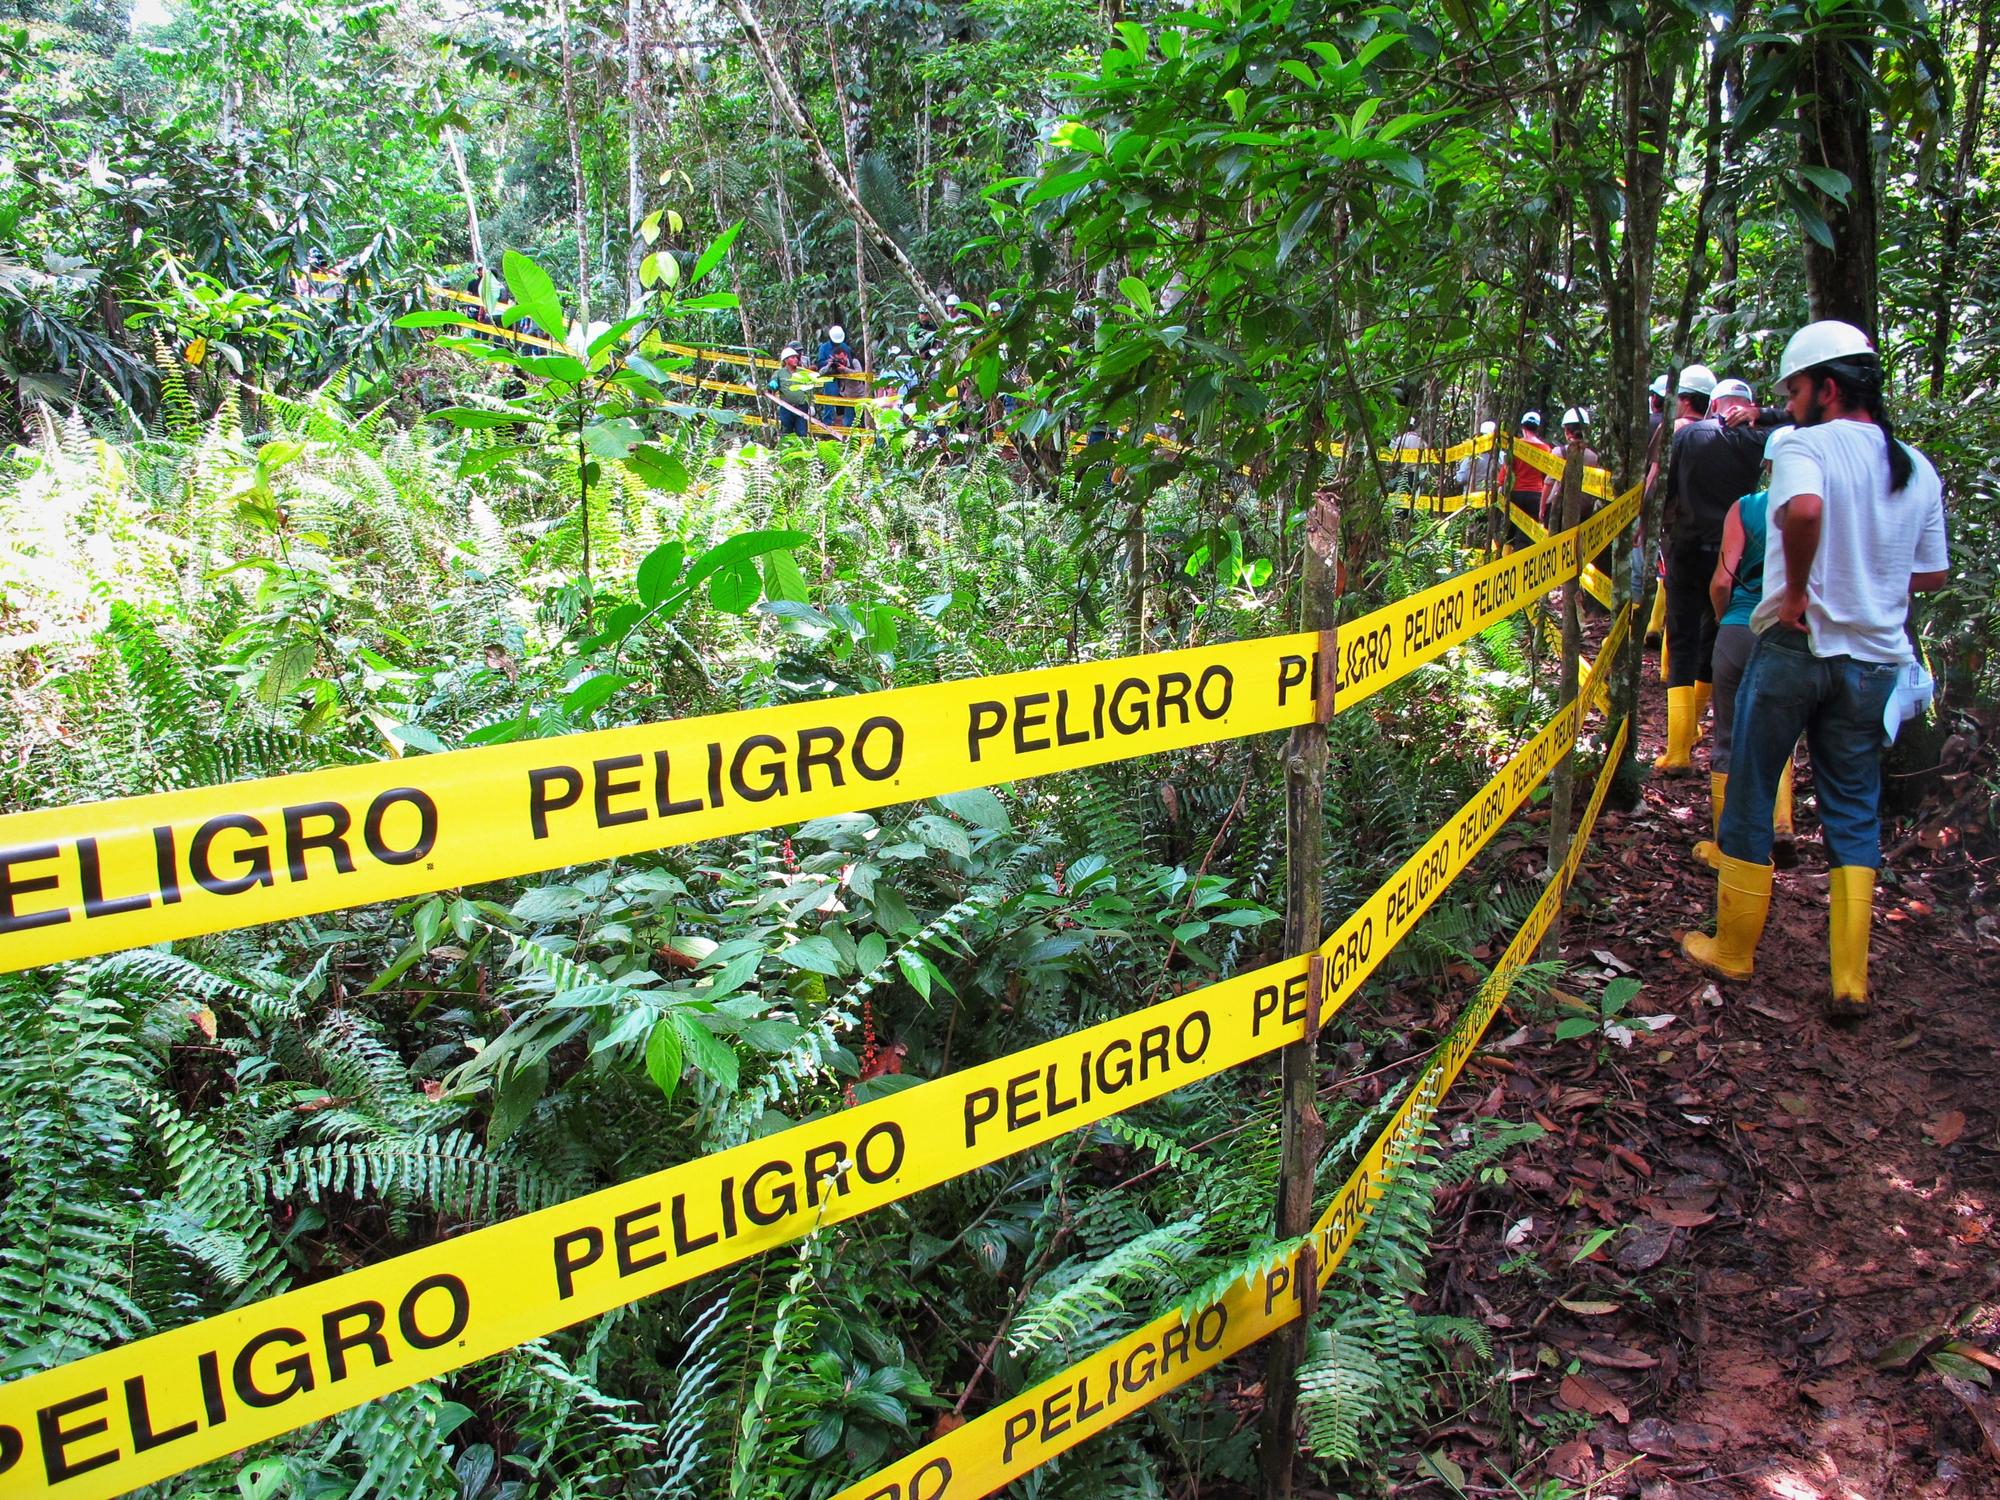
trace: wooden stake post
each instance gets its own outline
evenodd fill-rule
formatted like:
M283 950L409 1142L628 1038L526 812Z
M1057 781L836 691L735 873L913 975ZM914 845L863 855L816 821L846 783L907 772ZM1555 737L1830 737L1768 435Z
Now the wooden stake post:
M1316 952L1322 939L1321 880L1323 865L1324 796L1328 749L1327 727L1333 715L1337 636L1339 508L1330 498L1317 497L1308 512L1302 576L1302 626L1318 632L1316 721L1292 732L1285 762L1287 869L1284 952L1310 954L1305 1036L1282 1052L1282 1159L1275 1228L1280 1239L1302 1238L1311 1229L1314 1175L1325 1144L1325 1126L1317 1108L1317 1042L1324 989L1323 962ZM1296 1423L1296 1371L1302 1359L1317 1283L1313 1251L1305 1248L1293 1269L1297 1284L1307 1288L1304 1316L1272 1335L1265 1366L1260 1463L1263 1494L1270 1500L1291 1495Z
M1575 776L1573 739L1554 768L1551 786L1548 853L1549 869L1558 869L1566 857L1570 839ZM1558 705L1568 703L1578 690L1581 643L1580 607L1581 569L1569 577L1562 587L1562 651L1557 697ZM1573 439L1564 450L1565 465L1561 491L1559 531L1570 531L1581 523L1585 464L1583 442ZM1563 916L1558 908L1543 942L1541 953L1548 957L1559 951Z

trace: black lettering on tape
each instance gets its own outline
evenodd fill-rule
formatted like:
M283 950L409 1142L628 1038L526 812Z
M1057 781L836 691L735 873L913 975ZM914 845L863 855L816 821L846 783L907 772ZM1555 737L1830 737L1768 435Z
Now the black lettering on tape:
M348 1377L347 1354L351 1350L366 1346L377 1368L387 1365L391 1358L385 1334L386 1310L379 1301L370 1300L352 1304L323 1314L321 1319L323 1343L330 1381L339 1381ZM350 1331L345 1325L358 1317L361 1327Z
M15 905L16 896L58 888L59 876L53 874L16 877L11 870L14 865L39 863L54 860L58 854L58 845L52 844L22 846L0 851L0 933L24 930L69 922L70 914L66 907L58 907L36 912L19 913Z
M76 840L80 885L86 918L105 917L150 907L153 899L148 895L143 894L107 899L104 894L97 838L86 836Z
M530 822L533 837L538 840L549 837L548 814L570 808L581 798L584 779L576 769L567 765L531 769L528 773Z
M252 844L234 851L232 857L244 874L232 877L218 876L213 869L212 858L216 839L224 832L241 832L258 839L267 838L268 831L260 820L245 814L225 814L206 820L197 828L189 846L189 867L198 884L214 895L232 896L275 883L269 849L261 844Z
M232 1384L237 1396L246 1405L263 1409L279 1405L294 1395L311 1391L315 1384L309 1356L298 1354L276 1360L270 1373L288 1378L289 1383L275 1390L265 1390L255 1379L255 1361L267 1348L305 1348L307 1341L299 1330L283 1327L264 1330L246 1342L237 1353L232 1365Z
M643 755L637 753L596 759L592 762L593 806L596 824L600 829L643 822L647 814L642 807L612 808L612 800L637 794L642 788L641 778L616 779L616 773L623 771L638 771L643 764Z
M70 1446L110 1431L108 1418L98 1417L74 1426L65 1426L65 1419L106 1402L108 1393L103 1387L39 1409L37 1418L46 1475L50 1484L61 1482L115 1462L120 1455L116 1447L72 1460L69 1453Z
M904 754L904 729L899 722L891 718L877 715L865 720L857 730L852 751L853 766L864 779L880 782L894 777L900 768ZM880 751L880 764L871 763L869 746L871 739L887 736L887 743Z
M398 1310L399 1328L403 1337L414 1349L427 1350L440 1347L459 1338L470 1321L470 1296L463 1281L455 1275L441 1273L427 1277L414 1284L404 1296ZM418 1314L426 1292L443 1291L448 1299L450 1312L442 1328L435 1332L425 1332Z
M559 1300L566 1300L574 1294L576 1272L589 1267L602 1257L604 1246L603 1231L595 1226L585 1226L556 1236L552 1248Z
M337 802L324 801L285 807L283 811L285 853L287 874L294 883L308 879L306 853L316 848L330 855L334 869L341 874L353 874L355 867L345 839L352 822L347 807ZM328 826L317 832L307 832L307 819L324 820Z
M125 1379L123 1383L129 1428L133 1434L134 1453L143 1453L193 1434L198 1430L198 1422L192 1418L161 1431L155 1430L144 1376L136 1375ZM1 1473L7 1465L0 1465Z

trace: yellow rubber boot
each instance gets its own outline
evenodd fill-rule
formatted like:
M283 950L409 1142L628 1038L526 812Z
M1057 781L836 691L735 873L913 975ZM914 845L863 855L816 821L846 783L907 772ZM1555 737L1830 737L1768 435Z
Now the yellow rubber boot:
M1663 586L1655 589L1653 605L1645 633L1647 640L1663 637L1666 612L1665 590Z
M1711 816L1712 830L1710 839L1699 841L1694 848L1694 855L1712 869L1721 869L1721 856L1718 843L1720 822L1723 814L1728 778L1727 773L1715 773L1711 772Z
M1829 935L1831 995L1826 1011L1831 1020L1853 1020L1866 1014L1868 991L1868 954L1876 871L1868 867L1844 866L1831 869Z
M1742 980L1753 976L1755 955L1768 915L1774 870L1772 866L1754 864L1721 854L1718 874L1717 931L1713 938L1702 932L1688 932L1682 939L1683 955L1698 968L1726 980Z
M1667 688L1668 726L1668 743L1666 749L1654 762L1654 769L1668 776L1686 775L1692 772L1692 752L1694 744L1694 700L1696 689L1692 686Z
M1712 682L1697 680L1695 685L1693 742L1698 743L1705 735L1704 723L1711 700L1713 686Z
M1793 820L1793 764L1788 760L1781 774L1776 790L1773 819L1773 861L1776 868L1789 869L1796 865L1797 859Z
M1661 640L1659 658L1659 670L1660 680L1664 683L1670 681L1670 665L1668 644L1663 634Z

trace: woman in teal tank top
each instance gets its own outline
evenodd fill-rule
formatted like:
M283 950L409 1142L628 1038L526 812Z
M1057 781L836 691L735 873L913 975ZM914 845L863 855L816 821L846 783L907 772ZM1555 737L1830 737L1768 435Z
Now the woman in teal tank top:
M1709 592L1719 622L1713 658L1715 734L1710 753L1712 821L1711 838L1696 845L1696 854L1712 866L1719 864L1719 853L1712 839L1724 806L1733 737L1737 693L1754 639L1749 618L1762 597L1768 521L1768 491L1761 489L1733 504L1725 519L1721 547ZM1788 769L1780 783L1774 814L1774 864L1787 869L1797 862L1792 829L1791 777Z

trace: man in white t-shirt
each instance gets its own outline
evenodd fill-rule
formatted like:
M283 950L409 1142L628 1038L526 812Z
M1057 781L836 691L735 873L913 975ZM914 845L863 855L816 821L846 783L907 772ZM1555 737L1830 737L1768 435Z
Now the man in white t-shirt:
M1797 427L1773 442L1763 595L1750 620L1756 636L1737 697L1730 791L1721 822L1717 933L1687 933L1682 951L1702 969L1730 980L1750 977L1771 897L1772 814L1778 781L1800 733L1808 737L1830 873L1830 1018L1855 1019L1866 1012L1869 929L1880 850L1879 802L1885 709L1902 666L1914 658L1906 627L1909 596L1944 584L1947 556L1940 482L1929 460L1896 439L1881 397L1881 364L1866 334L1849 324L1824 320L1798 331L1787 346L1779 371Z

